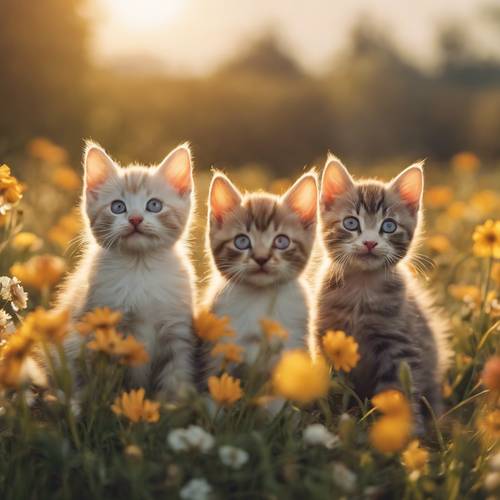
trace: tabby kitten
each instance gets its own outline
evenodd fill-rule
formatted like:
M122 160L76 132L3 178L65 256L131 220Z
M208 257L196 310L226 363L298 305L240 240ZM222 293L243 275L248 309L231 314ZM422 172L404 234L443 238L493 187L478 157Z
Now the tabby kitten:
M302 275L310 256L315 237L317 210L317 185L315 173L305 173L282 197L264 193L253 193L242 195L226 176L220 173L215 174L210 187L209 202L208 240L214 268L206 299L209 308L218 315L230 317L232 326L237 335L236 342L245 348L246 359L249 363L255 359L262 333L259 320L266 318L278 321L290 334L284 348L305 347L309 322L309 299L308 290Z
M413 382L413 402L416 431L421 432L423 428L423 395L437 414L441 411L440 381L448 356L444 323L431 308L431 301L407 268L415 240L418 236L422 213L423 172L421 163L410 166L387 184L374 180L354 181L342 163L332 155L327 161L322 178L320 205L321 230L328 257L321 275L315 333L311 343L315 353L320 349L321 338L327 330L343 330L358 342L361 357L357 367L349 374L356 391L361 398L368 398L385 389L398 388L400 363L404 361L410 366Z
M157 166L149 167L134 165L122 169L97 145L88 142L84 157L84 185L82 201L82 212L86 227L84 254L77 268L68 280L59 298L58 307L70 310L74 321L93 308L106 306L121 311L124 317L119 330L125 334L131 334L144 343L150 358L149 363L129 369L130 386L143 386L163 397L173 398L180 388L191 384L193 374L192 359L194 341L192 333L193 275L182 236L190 219L193 191L192 171L190 149L185 145L177 147ZM82 340L77 333L67 340L65 347L70 359L74 359L79 351Z

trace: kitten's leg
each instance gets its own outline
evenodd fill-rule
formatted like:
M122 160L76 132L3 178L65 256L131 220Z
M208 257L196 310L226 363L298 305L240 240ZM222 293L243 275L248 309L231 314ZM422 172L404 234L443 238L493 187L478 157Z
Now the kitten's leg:
M408 344L402 345L400 344L384 352L379 361L376 377L375 394L390 389L401 389L401 383L399 379L399 372L401 363L406 362L410 368L413 381L411 389L411 399L410 403L412 408L413 418L414 432L416 436L423 436L425 432L424 419L422 411L422 395L419 371L421 367L418 356L418 351L412 346Z
M187 390L193 387L194 379L194 337L191 320L165 326L160 330L152 363L152 384L158 396L162 399L175 400Z

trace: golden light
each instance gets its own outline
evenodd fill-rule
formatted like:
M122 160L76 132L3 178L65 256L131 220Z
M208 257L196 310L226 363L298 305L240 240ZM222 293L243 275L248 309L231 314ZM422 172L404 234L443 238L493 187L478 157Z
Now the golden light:
M122 26L128 31L140 31L142 32L163 27L174 21L179 15L188 0L103 0L104 6L114 23Z

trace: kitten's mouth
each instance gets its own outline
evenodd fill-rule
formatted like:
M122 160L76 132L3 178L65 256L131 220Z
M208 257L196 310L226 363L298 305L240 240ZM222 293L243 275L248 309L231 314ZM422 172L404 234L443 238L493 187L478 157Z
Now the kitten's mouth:
M372 260L370 259L375 259L379 258L379 255L372 252L360 252L362 253L357 253L356 256L361 259Z
M126 240L127 239L135 235L145 236L145 232L144 234L140 229L136 228L134 228L123 236Z

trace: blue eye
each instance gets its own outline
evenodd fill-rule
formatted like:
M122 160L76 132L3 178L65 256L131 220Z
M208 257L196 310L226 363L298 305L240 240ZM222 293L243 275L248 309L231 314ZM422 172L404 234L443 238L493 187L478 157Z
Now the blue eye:
M285 235L282 234L275 237L273 244L274 247L280 250L284 250L289 247L290 243L290 239Z
M147 202L146 206L146 210L150 212L157 213L161 211L163 207L162 203L159 199L153 198Z
M120 200L114 200L111 204L111 209L112 213L116 214L120 214L126 212L126 206L124 202Z
M353 216L349 216L349 217L344 218L343 223L344 228L350 231L354 231L358 230L360 226L359 222L357 218Z
M245 250L251 248L251 244L250 240L248 236L243 234L239 234L241 235L237 235L234 239L234 244L237 249L241 250Z
M381 228L382 232L389 233L394 233L397 228L397 223L392 219L385 219L382 224Z

